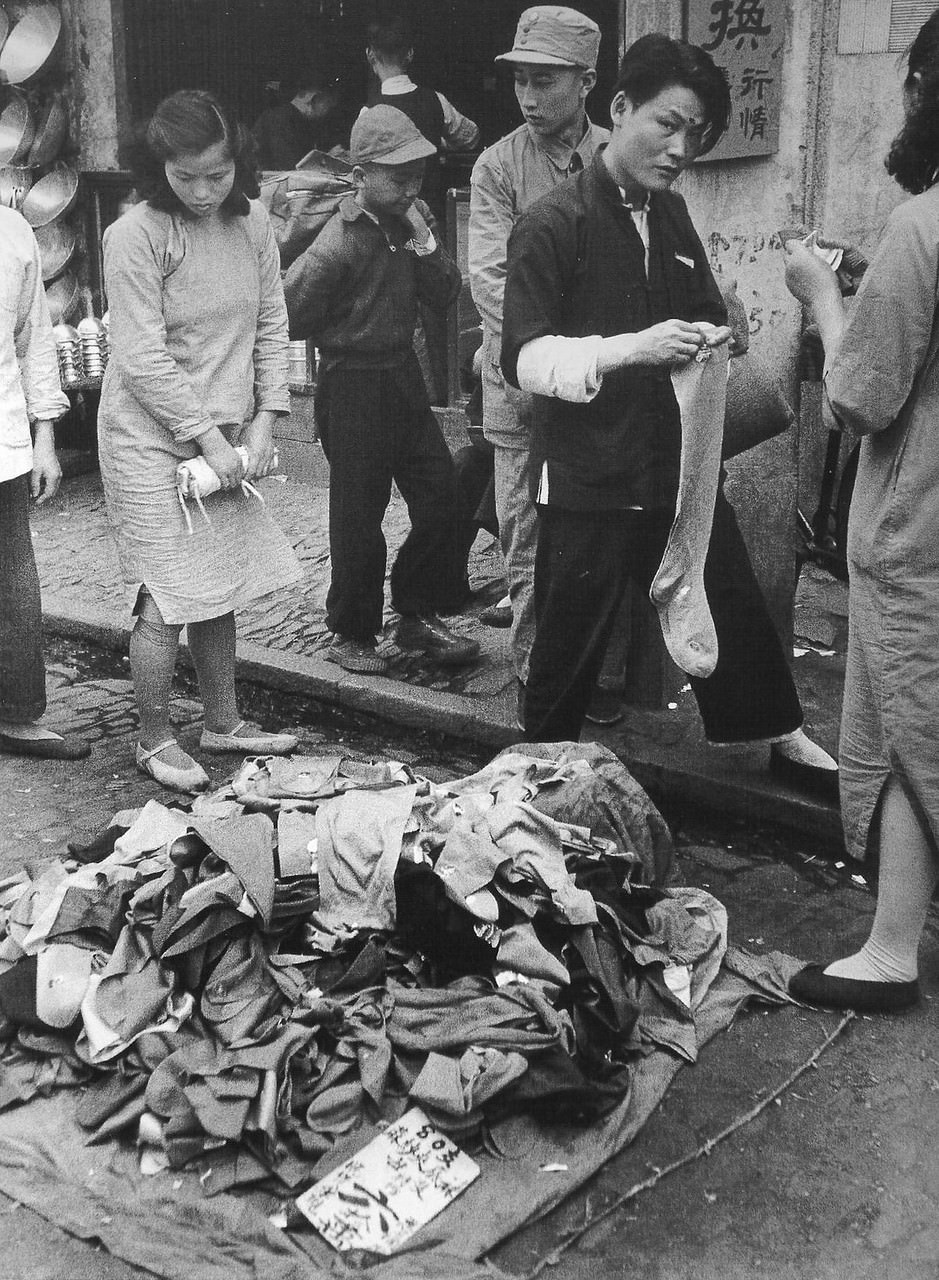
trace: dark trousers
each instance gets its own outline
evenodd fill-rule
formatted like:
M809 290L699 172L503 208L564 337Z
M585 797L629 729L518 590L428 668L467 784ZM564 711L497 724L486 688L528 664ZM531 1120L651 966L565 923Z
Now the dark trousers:
M410 353L402 364L390 369L352 369L341 365L328 370L321 378L315 406L321 441L330 467L330 530L331 582L327 597L327 624L334 633L369 644L381 629L387 549L381 526L394 481L407 505L411 528L398 552L391 573L392 605L402 614L448 612L460 606L462 572L457 553L457 508L455 475L450 453L430 406L417 358Z
M29 526L29 474L0 483L0 719L20 724L36 720L43 714L46 705L44 665L42 651L42 624L40 587Z
M585 712L628 580L636 580L647 591L663 554L671 524L670 512L610 511L571 511L541 506L534 584L536 631L525 698L526 737L531 741L577 741ZM718 637L720 659L710 678L690 680L710 742L737 743L776 737L797 729L802 724L802 710L786 656L765 604L732 508L719 490L704 576L705 586Z
M499 535L494 499L493 449L489 442L482 440L468 445L457 451L453 458L457 479L458 501L458 540L461 563L465 564L480 529L484 529L495 537Z

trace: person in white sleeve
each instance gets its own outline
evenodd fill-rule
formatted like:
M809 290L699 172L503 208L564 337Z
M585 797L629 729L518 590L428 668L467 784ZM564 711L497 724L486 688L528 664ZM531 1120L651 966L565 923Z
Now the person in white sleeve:
M52 326L43 286L39 252L31 227L17 211L0 206L0 750L8 753L60 759L78 759L90 754L89 743L39 724L46 708L40 587L29 527L29 499L41 504L52 498L59 488L62 473L55 451L53 424L70 406L60 386Z

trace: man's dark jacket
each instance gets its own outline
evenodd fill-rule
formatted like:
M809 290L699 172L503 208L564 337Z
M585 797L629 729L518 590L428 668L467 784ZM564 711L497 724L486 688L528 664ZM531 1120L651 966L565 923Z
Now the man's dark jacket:
M518 353L527 342L549 333L577 337L635 332L670 318L725 324L725 308L682 197L670 192L650 194L648 216L650 248L647 278L642 239L599 153L590 166L532 205L515 225L509 241L501 364L504 376L516 386ZM667 368L633 367L606 374L596 398L584 405L536 395L533 459L539 478L546 462L548 504L575 510L674 507L681 453L679 411Z

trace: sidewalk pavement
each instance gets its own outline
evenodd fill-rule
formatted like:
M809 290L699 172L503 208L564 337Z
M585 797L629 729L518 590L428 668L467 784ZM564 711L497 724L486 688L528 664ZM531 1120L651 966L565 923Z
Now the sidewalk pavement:
M465 614L448 620L454 629L480 642L480 659L456 671L430 667L397 649L388 638L380 646L393 665L387 677L350 674L323 657L330 638L323 615L328 576L328 499L324 467L314 466L303 479L270 479L261 485L269 509L291 540L306 570L302 585L267 596L238 615L239 677L405 724L491 745L495 750L520 739L516 723L516 687L506 632L480 624L479 613L503 594L502 563L496 542L480 534L470 559L470 580L477 598ZM663 711L629 709L622 723L602 730L588 724L584 730L612 748L658 801L683 800L762 823L777 822L807 833L829 848L841 844L837 810L775 782L766 771L768 748L713 748L704 741L694 699L686 686ZM32 527L47 630L126 651L131 619L106 518L99 476L94 470L66 478L55 501L32 511ZM811 565L803 571L796 603L797 644L792 664L811 736L834 752L839 721L846 631L846 589ZM395 492L385 523L390 562L407 528L407 509Z

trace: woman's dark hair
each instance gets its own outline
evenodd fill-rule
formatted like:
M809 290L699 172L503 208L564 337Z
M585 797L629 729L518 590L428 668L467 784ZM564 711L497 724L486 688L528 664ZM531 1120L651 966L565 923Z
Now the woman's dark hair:
M887 170L905 190L912 194L919 194L933 185L939 175L939 8L920 29L907 54L907 74L905 85L910 97L903 127L891 145L886 161Z
M627 50L621 62L613 96L622 92L634 106L640 106L673 84L692 90L701 100L706 112L706 123L700 155L710 151L729 126L731 104L728 86L724 75L707 52L698 46L657 34L649 34L638 39Z
M256 198L259 192L253 139L248 130L233 120L213 94L201 90L180 90L161 101L131 148L128 160L135 178L138 195L153 207L168 212L187 212L166 178L165 163L180 155L197 154L222 142L235 166L235 177L231 191L222 205L222 210L228 214L245 215L249 212L249 198Z

